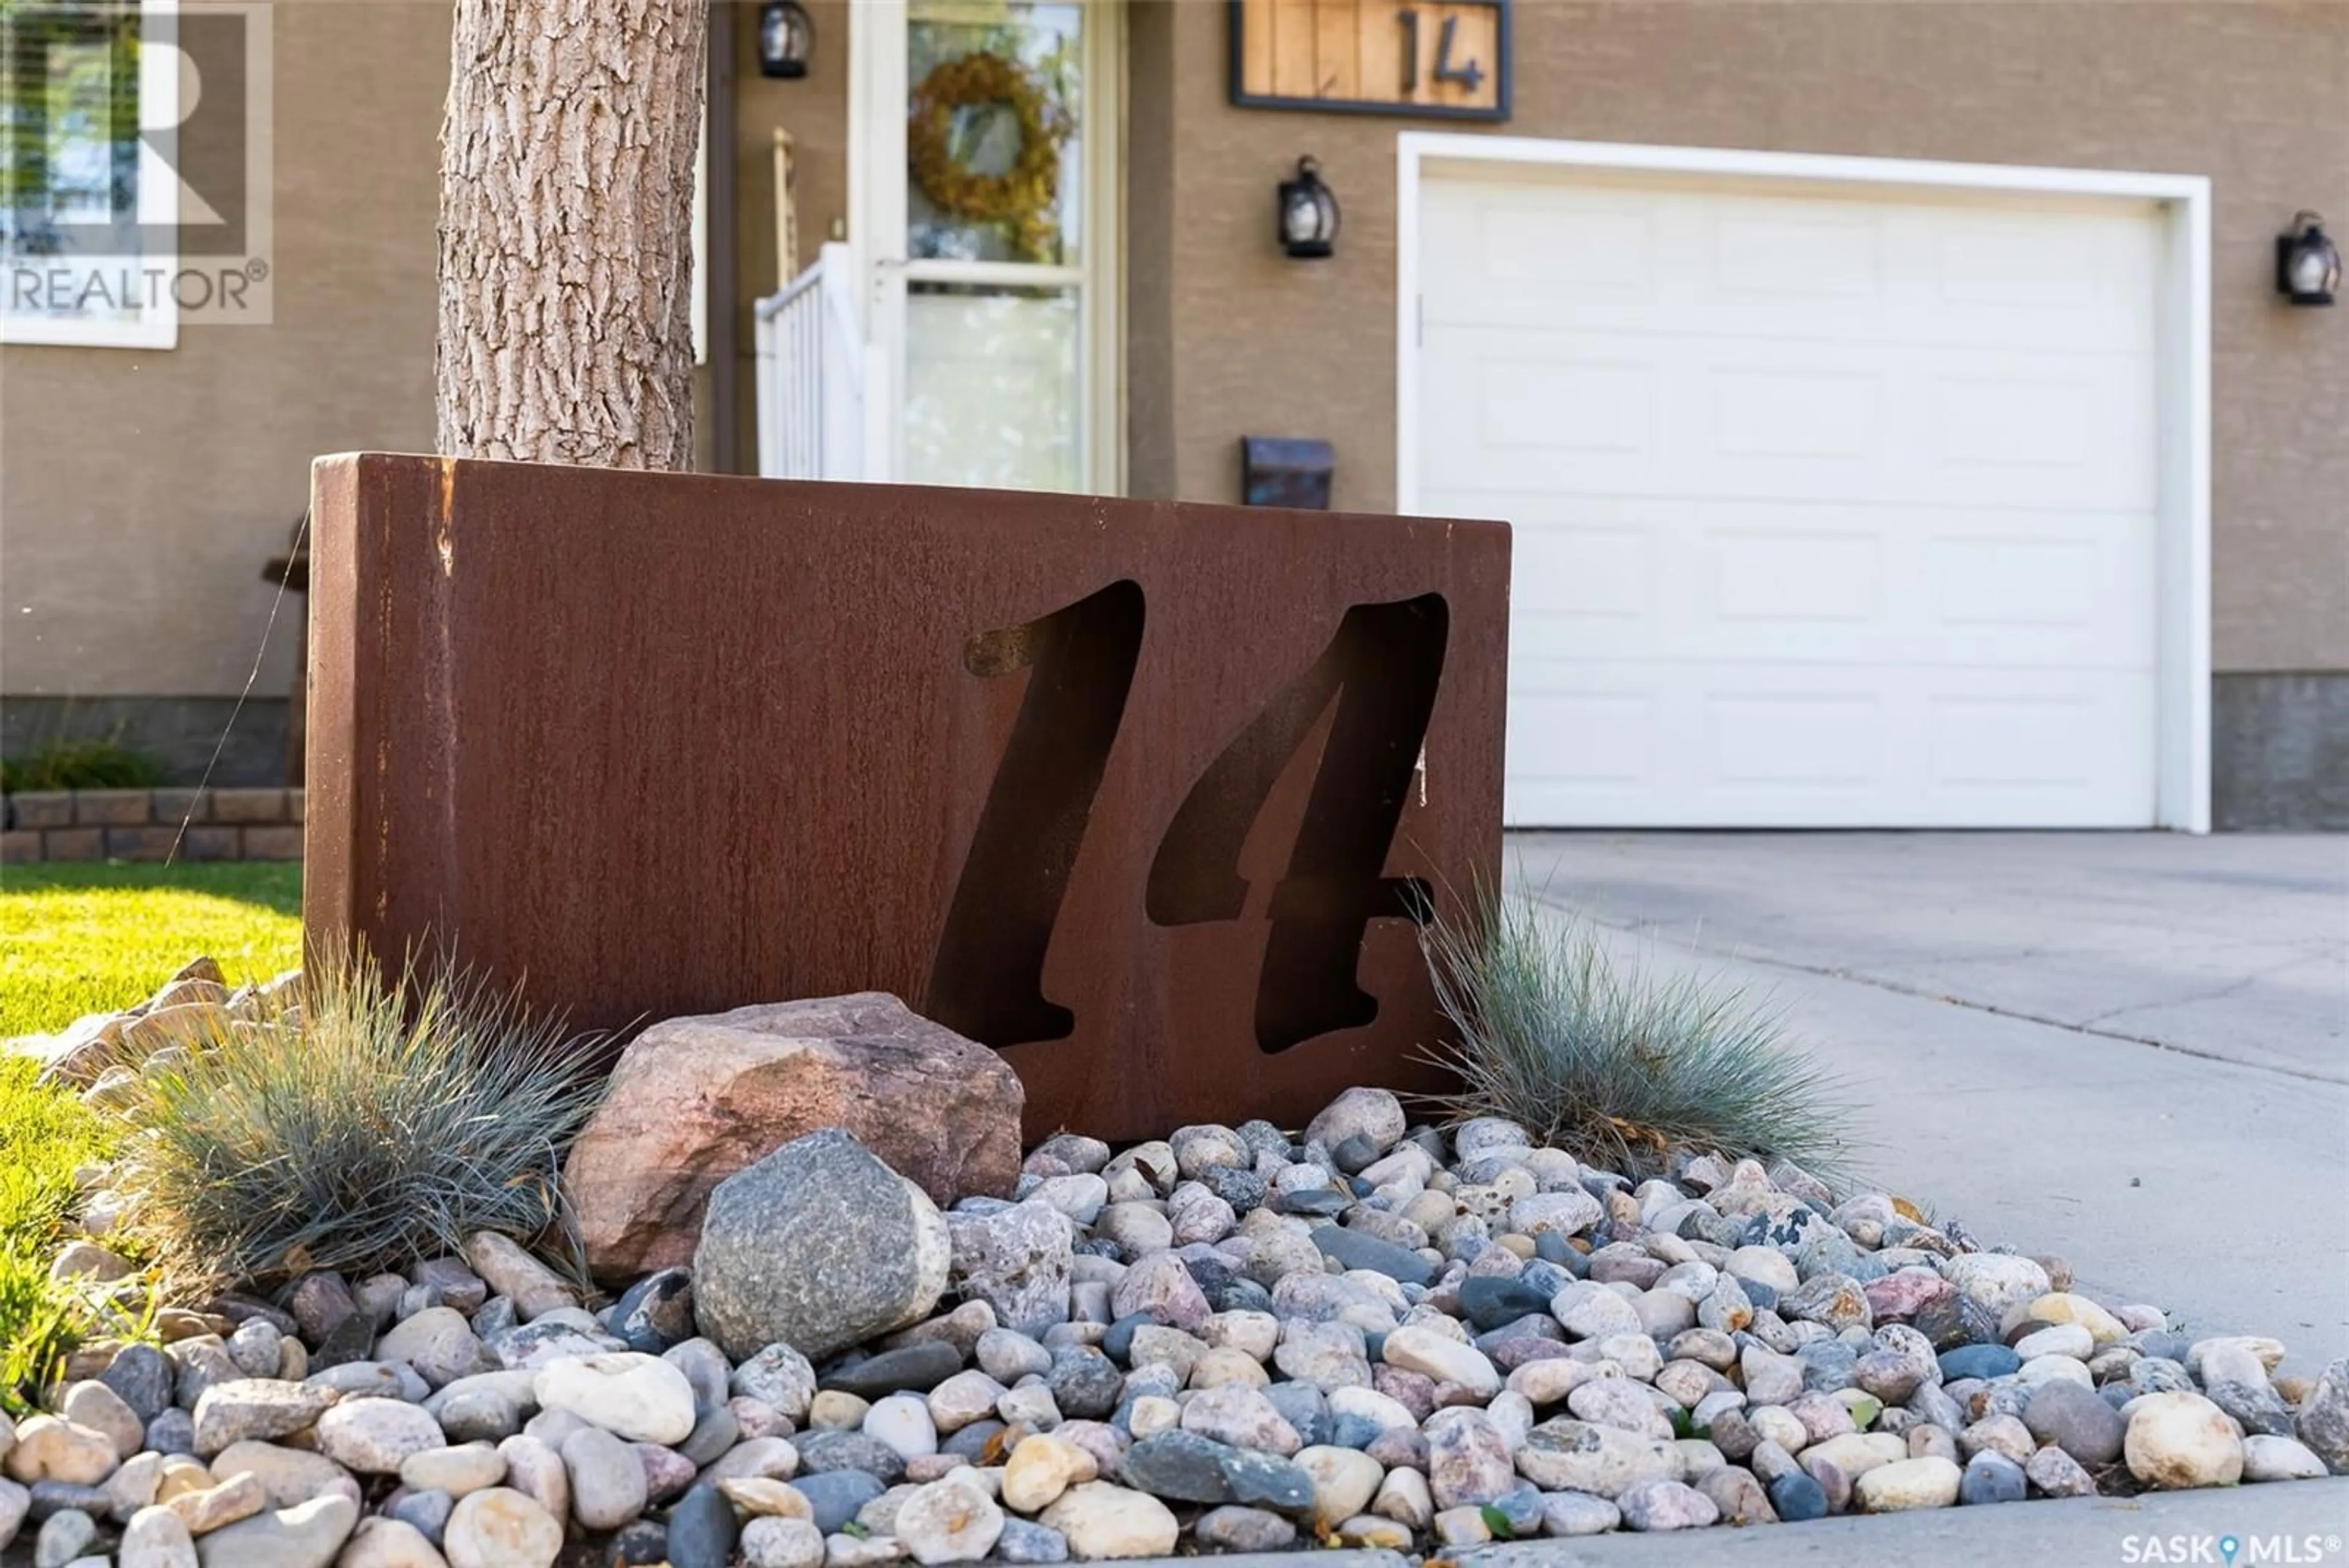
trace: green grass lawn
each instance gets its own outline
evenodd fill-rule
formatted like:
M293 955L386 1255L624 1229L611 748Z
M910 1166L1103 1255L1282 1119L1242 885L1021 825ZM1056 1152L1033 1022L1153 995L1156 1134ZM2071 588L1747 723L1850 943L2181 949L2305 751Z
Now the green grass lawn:
M37 1243L51 1236L73 1193L72 1176L76 1167L105 1158L112 1143L105 1126L71 1096L35 1085L38 1064L24 1058L0 1059L0 1244L15 1239Z
M109 864L11 867L0 878L0 1037L57 1031L83 1013L118 1009L144 1000L191 958L210 954L231 983L274 975L299 962L299 866L253 863L169 867ZM37 1064L28 1059L0 1057L0 1407L24 1410L24 1396L80 1333L66 1294L46 1282L46 1261L57 1243L77 1167L107 1158L113 1147L112 1129L69 1094L36 1085Z
M83 1013L118 1009L142 1001L190 959L207 953L219 962L230 984L268 977L299 963L300 866L287 862L171 866L102 864L13 867L0 876L0 1037L57 1031Z
M75 1194L75 1169L111 1157L115 1140L111 1128L68 1093L36 1085L38 1064L24 1057L0 1057L0 1412L26 1415L32 1390L48 1378L58 1359L84 1336L84 1317L69 1291L48 1282L47 1262L62 1239L62 1221Z

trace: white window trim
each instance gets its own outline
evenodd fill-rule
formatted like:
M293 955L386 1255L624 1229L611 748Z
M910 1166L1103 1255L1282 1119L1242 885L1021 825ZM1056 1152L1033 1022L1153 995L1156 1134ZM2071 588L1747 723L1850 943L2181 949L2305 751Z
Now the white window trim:
M180 311L168 286L153 304L142 309L137 321L99 320L15 314L5 309L5 295L0 292L0 344L162 350L177 348ZM147 39L175 40L179 0L140 0L140 126L179 124L181 56L176 47L146 47ZM175 173L160 192L142 193L141 207L176 236L180 190ZM167 279L177 275L179 259L176 244L171 250L142 257L142 265L159 269Z
M1398 136L1396 510L1414 514L1421 506L1419 319L1422 187L1430 174L1494 163L1733 179L1784 190L2062 195L2155 202L2165 219L2165 250L2158 306L2159 431L2158 535L2156 826L2196 834L2210 831L2211 185L2204 176L1565 140L1409 131Z

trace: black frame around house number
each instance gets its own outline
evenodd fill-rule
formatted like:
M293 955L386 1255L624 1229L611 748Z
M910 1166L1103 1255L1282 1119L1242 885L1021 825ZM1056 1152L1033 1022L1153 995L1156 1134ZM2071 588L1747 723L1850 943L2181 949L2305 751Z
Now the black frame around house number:
M1228 88L1230 103L1240 108L1306 109L1332 112L1494 122L1508 120L1512 112L1513 67L1513 0L1444 0L1454 6L1473 5L1494 13L1496 57L1490 67L1496 79L1495 100L1491 108L1376 100L1306 98L1249 93L1245 88L1245 0L1227 0ZM1444 47L1441 34L1434 39L1421 38L1414 28L1414 47L1423 52ZM1445 66L1440 55L1425 65L1431 74L1442 75Z

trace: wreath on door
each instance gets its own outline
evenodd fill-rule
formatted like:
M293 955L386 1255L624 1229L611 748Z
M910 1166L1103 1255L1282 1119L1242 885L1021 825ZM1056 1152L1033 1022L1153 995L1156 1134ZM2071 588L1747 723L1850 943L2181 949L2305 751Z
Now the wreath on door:
M938 65L914 89L907 130L908 162L916 187L937 209L969 222L1009 224L1019 252L1030 258L1043 256L1053 237L1061 149L1073 128L1023 64L989 52L977 52ZM962 110L994 106L1009 108L1018 122L1020 148L1011 167L999 174L980 173L955 157L951 145L957 117Z

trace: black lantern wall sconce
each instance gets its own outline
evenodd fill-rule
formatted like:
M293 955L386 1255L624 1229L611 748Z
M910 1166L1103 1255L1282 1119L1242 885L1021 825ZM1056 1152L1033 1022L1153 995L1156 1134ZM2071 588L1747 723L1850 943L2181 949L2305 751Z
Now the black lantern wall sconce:
M1299 160L1295 178L1281 182L1278 189L1278 237L1286 254L1293 259L1321 259L1332 255L1340 216L1335 195L1319 178L1319 164L1309 155Z
M2289 231L2276 238L2276 287L2293 306L2333 306L2341 284L2342 264L2339 250L2323 230L2321 215L2309 210L2297 213Z
M759 12L758 54L761 74L771 78L797 79L807 76L813 36L812 21L800 0L767 0Z

